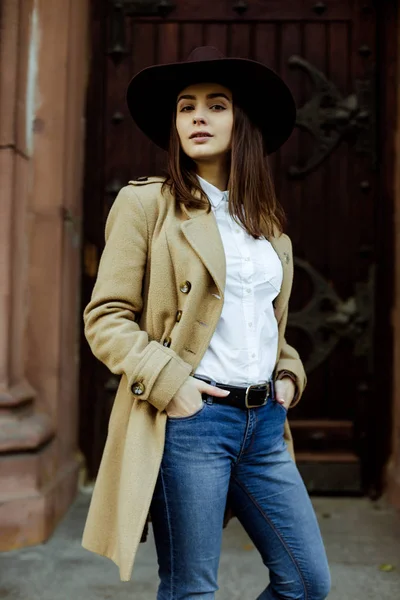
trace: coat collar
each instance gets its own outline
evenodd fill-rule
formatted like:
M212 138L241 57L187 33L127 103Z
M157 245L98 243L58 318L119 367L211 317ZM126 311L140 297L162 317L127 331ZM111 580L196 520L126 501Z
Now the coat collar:
M213 210L208 213L206 208L189 208L181 204L181 210L187 218L181 225L181 229L188 242L200 258L212 277L222 298L224 294L226 275L226 265L224 248ZM275 312L278 322L281 315L281 309L284 304L287 293L287 287L291 285L292 275L293 270L291 244L287 235L278 233L269 240L281 261L283 270L283 279L280 293L275 301Z
M207 209L188 209L183 205L181 205L183 212L188 216L188 220L184 221L180 227L187 240L198 255L211 275L218 289L219 294L223 299L226 277L226 267L225 254L222 241L213 211L207 212Z

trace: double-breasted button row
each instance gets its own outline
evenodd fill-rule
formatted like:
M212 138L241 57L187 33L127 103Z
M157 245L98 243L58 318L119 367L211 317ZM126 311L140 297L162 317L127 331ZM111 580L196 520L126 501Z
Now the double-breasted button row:
M171 337L167 336L164 340L163 342L163 346L166 347L170 347L172 342L172 341ZM180 310L178 310L176 314L176 322L179 322L181 319L182 315L182 311Z
M190 282L186 280L187 281L182 282L180 286L180 291L185 294L188 294L190 291L192 286Z
M145 387L143 383L139 382L132 383L131 390L133 394L138 396L142 395L145 391Z

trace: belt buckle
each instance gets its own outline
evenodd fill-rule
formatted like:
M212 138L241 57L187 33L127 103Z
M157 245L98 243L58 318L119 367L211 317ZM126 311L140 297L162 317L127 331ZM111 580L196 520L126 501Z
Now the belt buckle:
M264 383L266 384L254 384L247 387L245 395L245 405L247 409L260 407L266 405L267 401L268 401L268 397L270 390L269 382ZM266 392L264 400L262 404L249 404L249 393L251 389L263 387L264 385L266 388Z

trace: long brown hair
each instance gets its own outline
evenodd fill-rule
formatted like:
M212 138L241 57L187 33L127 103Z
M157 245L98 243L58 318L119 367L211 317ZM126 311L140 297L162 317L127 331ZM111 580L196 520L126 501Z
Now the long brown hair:
M282 233L285 223L285 215L282 207L276 197L270 168L264 146L261 132L250 120L244 111L238 106L234 104L234 120L232 136L232 147L230 155L230 171L228 183L229 197L229 212L236 222L241 223L247 232L253 237L257 239L262 237L269 238L276 234L276 229ZM169 146L167 178L162 187L168 186L177 203L182 203L189 208L197 208L206 207L211 210L210 204L197 179L195 162L182 151L176 127L174 113Z

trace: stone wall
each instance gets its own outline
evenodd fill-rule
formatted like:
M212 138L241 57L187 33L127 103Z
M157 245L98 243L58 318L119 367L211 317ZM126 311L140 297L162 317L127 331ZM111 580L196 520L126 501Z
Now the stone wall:
M86 81L88 66L88 8L86 0L4 0L1 4L0 71L0 420L0 551L40 542L47 538L75 496L80 459L77 449L77 384L79 349L80 218Z

